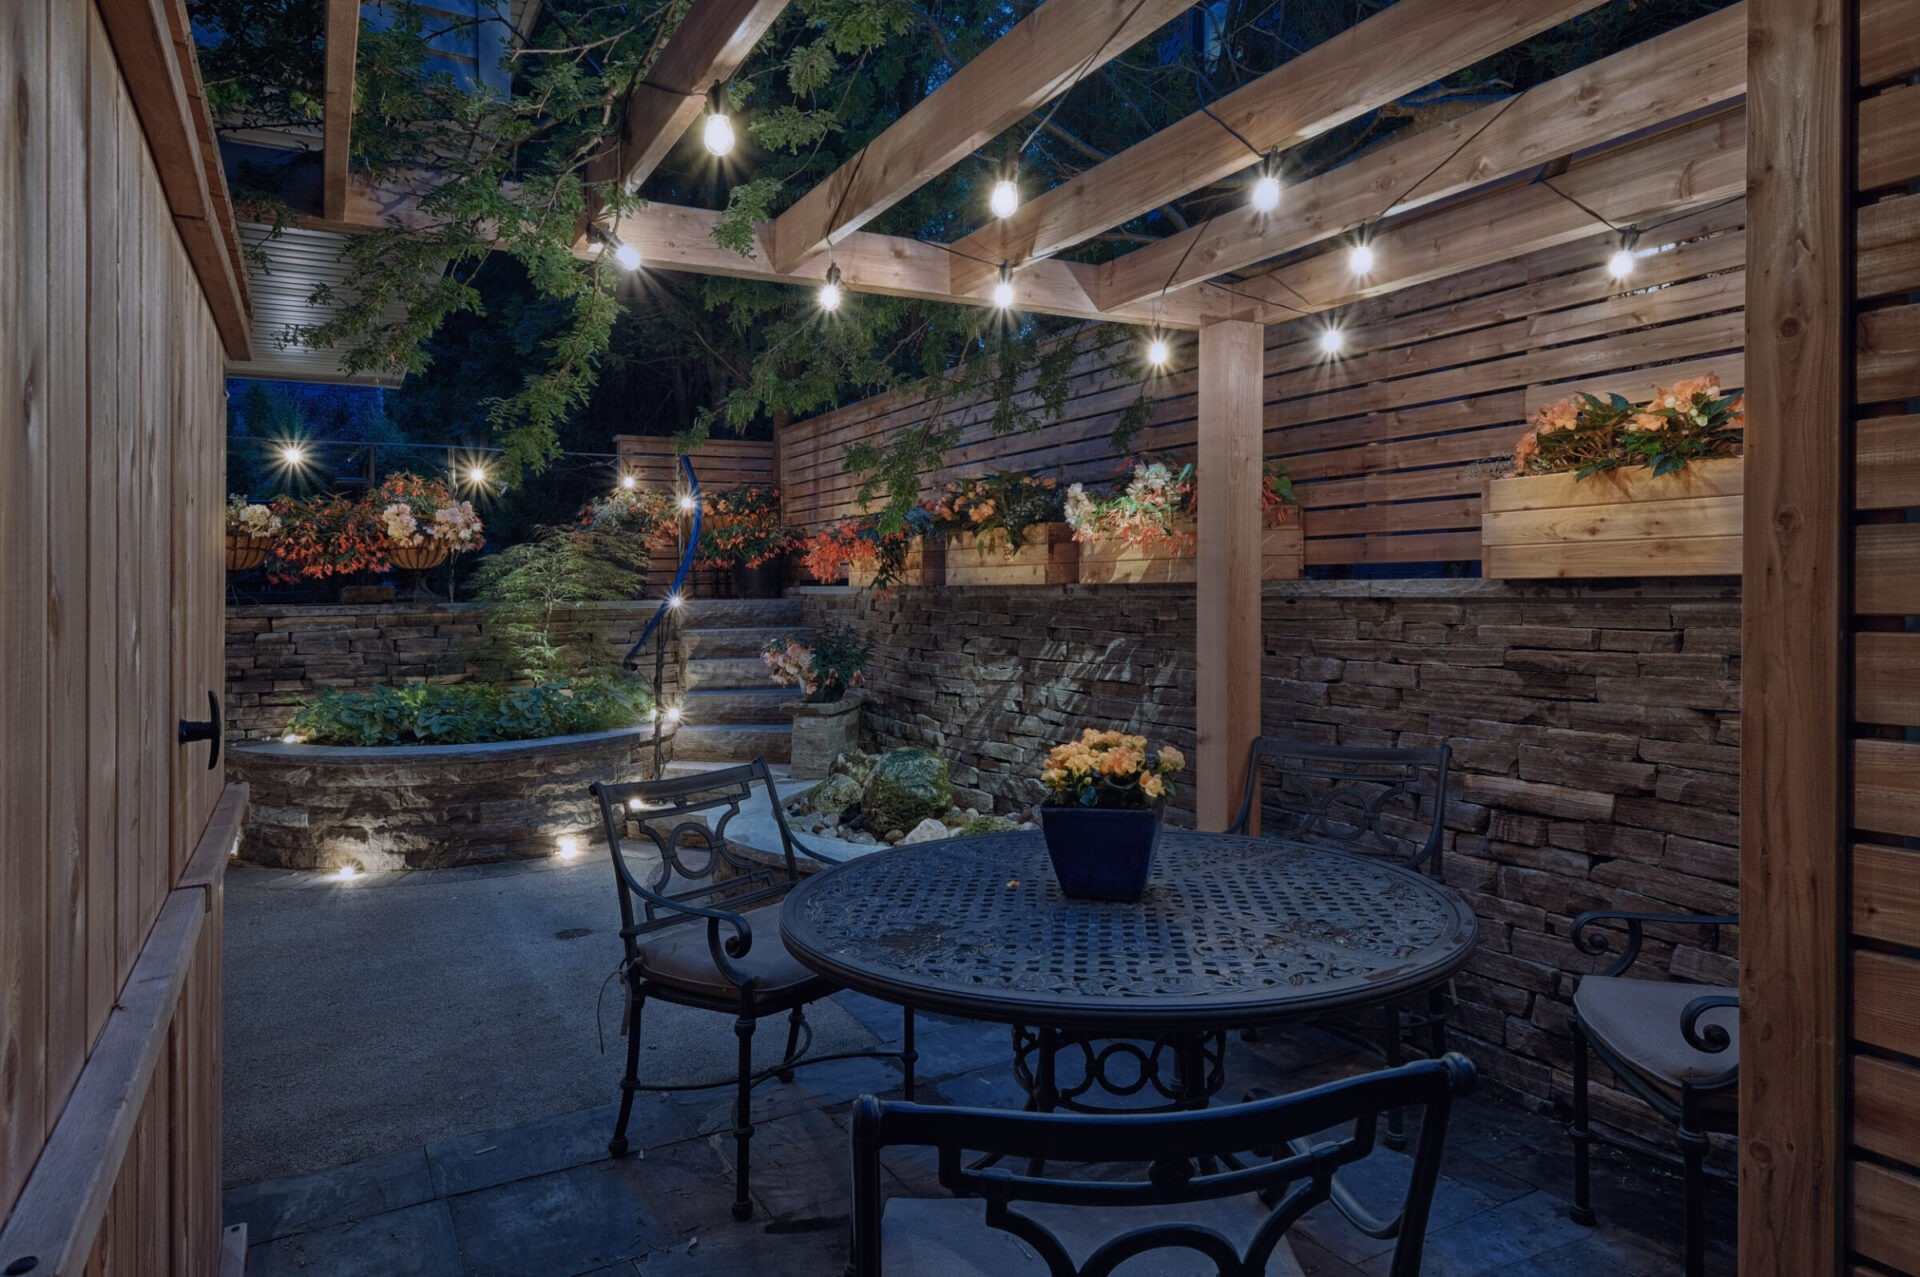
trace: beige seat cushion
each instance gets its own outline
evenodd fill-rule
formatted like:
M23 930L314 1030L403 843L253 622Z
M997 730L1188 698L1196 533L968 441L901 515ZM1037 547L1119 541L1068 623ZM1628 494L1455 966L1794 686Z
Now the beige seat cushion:
M649 981L721 999L736 996L740 989L716 967L708 941L708 927L704 919L681 924L642 939L639 949L640 973ZM783 943L780 930L780 905L772 904L743 913L753 936L750 952L733 963L763 993L784 993L812 983L828 988L827 982L795 959ZM731 924L721 923L722 942L736 934Z
M1037 1252L1016 1237L985 1223L985 1203L978 1199L894 1198L886 1203L882 1223L882 1271L885 1277L1046 1277L1049 1269ZM1106 1240L1141 1226L1185 1221L1217 1230L1243 1249L1268 1212L1252 1196L1191 1205L1124 1209L1082 1208L1025 1203L1012 1208L1044 1225L1057 1236L1079 1266ZM1165 1249L1137 1256L1116 1268L1114 1277L1218 1277L1214 1262L1192 1250ZM1302 1277L1302 1270L1283 1239L1266 1270L1266 1277Z
M1721 1075L1738 1066L1738 1008L1729 1007L1711 1010L1701 1017L1700 1026L1718 1025L1733 1038L1728 1050L1717 1053L1701 1052L1688 1044L1681 1031L1682 1012L1696 997L1736 994L1732 987L1590 975L1581 980L1574 998L1574 1008L1591 1036L1601 1046L1633 1066L1644 1078L1676 1094L1683 1081L1696 1081Z

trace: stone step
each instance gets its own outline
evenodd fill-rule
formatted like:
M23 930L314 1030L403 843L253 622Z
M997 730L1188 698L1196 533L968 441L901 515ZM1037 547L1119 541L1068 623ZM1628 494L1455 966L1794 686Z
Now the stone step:
M743 600L739 599L711 599L694 597L686 600L677 618L682 630L715 628L798 626L803 619L798 599Z
M792 689L770 686L747 689L733 688L689 691L681 700L686 722L693 724L767 724L790 728L788 715L780 708L799 698Z
M759 690L774 686L769 668L757 655L751 657L704 657L689 659L686 663L686 685L690 690L697 688L711 690L742 689Z
M785 724L702 724L682 723L675 738L674 755L676 761L695 762L748 762L759 756L771 763L785 764L791 756L791 727Z
M685 656L689 659L721 658L728 659L758 659L766 642L785 638L791 635L805 637L811 632L796 624L792 626L749 626L700 628L683 630L681 636Z

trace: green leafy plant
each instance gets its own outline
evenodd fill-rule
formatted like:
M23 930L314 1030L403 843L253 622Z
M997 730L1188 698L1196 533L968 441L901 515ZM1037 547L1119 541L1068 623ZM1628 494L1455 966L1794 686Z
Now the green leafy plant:
M809 641L793 636L771 640L762 648L762 659L771 670L774 681L782 686L799 685L810 702L835 702L843 699L848 688L865 685L865 670L873 652L873 643L848 627L830 624L821 626Z
M1603 398L1586 392L1542 406L1529 419L1529 427L1516 446L1513 469L1517 475L1573 472L1578 480L1622 467L1647 466L1656 476L1677 472L1693 460L1740 455L1744 441L1744 400L1723 392L1717 375L1709 374L1660 389L1644 407L1616 393Z
M612 665L613 654L566 616L577 604L635 598L645 574L607 551L607 540L588 531L547 526L532 540L512 547L484 561L475 575L475 597L495 605L477 654L496 677L548 681L574 675L584 669Z
M486 683L440 684L420 682L358 690L321 690L300 704L288 722L287 734L298 742L325 745L368 746L459 744L536 739L633 727L647 721L655 705L645 680L618 672L520 687Z
M799 544L799 534L783 522L780 490L772 484L747 484L706 495L698 557L703 566L727 568L752 568L780 557Z
M934 526L946 534L963 533L981 534L980 553L986 552L986 535L995 531L1005 532L1009 549L1018 550L1025 542L1027 533L1033 526L1064 521L1065 515L1064 496L1054 479L1017 472L999 472L991 475L953 481L932 501L931 514Z

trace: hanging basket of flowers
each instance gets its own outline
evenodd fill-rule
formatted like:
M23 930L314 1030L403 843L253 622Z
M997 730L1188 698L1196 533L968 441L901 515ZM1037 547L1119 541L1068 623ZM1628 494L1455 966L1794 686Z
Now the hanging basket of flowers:
M456 500L443 482L401 472L386 479L369 499L378 513L378 525L384 537L384 555L390 566L401 571L424 572L442 564L452 552L478 549L482 544L481 523L470 501Z
M257 503L249 503L244 496L232 495L227 503L225 521L225 567L228 572L244 571L259 567L265 560L281 530L281 520L268 505Z
M1520 579L1649 576L1737 575L1741 571L1744 411L1741 397L1724 392L1712 374L1663 388L1642 405L1615 394L1603 398L1585 393L1537 409L1515 451L1512 476L1487 481L1482 515L1483 573L1488 578Z

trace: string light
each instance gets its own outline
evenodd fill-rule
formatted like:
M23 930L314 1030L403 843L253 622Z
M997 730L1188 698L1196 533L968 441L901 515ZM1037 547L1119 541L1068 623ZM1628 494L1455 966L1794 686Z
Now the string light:
M621 476L620 487L627 490L634 490L637 486L637 481L635 476L629 474Z
M1146 350L1146 356L1149 363L1155 367L1163 367L1168 363L1170 356L1170 350L1168 342L1163 338L1156 336L1149 341Z
M691 512L696 509L698 504L694 497L690 494L683 493L679 496L678 501L679 508L685 512Z
M1319 341L1320 350L1329 355L1334 355L1342 352L1345 345L1344 333L1338 327L1329 327L1322 332Z
M1348 257L1348 267L1350 272L1357 276L1365 276L1373 271L1376 261L1376 255L1371 246L1365 243L1358 243L1350 251Z
M488 471L484 466L474 465L467 472L468 482L477 487L485 486L488 480Z
M843 299L841 282L842 276L837 264L830 263L824 283L819 291L818 298L821 309L832 313L838 309Z
M678 609L682 607L684 601L682 596L678 593L668 594L666 601L667 606L672 609Z
M990 194L989 205L991 211L997 218L1004 219L1011 217L1018 209L1020 201L1018 186L1011 177L1001 177L995 184Z
M724 90L717 86L711 92L709 100L709 111L703 129L703 143L708 152L716 157L726 157L734 148L736 139L734 127L724 107Z
M682 718L682 712L680 708L676 706L670 707L665 711L665 716L668 723L673 724L678 724Z
M291 444L282 445L279 451L279 455L284 465L288 467L298 467L303 465L306 459L304 448L297 444Z
M993 289L992 298L994 305L1003 310L1010 308L1014 300L1014 291L1010 264L1002 263L999 269L999 278Z
M1251 206L1258 212L1269 213L1277 209L1281 201L1282 190L1279 175L1277 157L1271 152L1262 163L1260 175L1253 184L1250 197Z
M596 227L592 228L592 235L601 242L603 254L610 249L615 262L624 270L630 272L637 271L644 264L639 248L625 242L615 233L603 227Z
M1633 250L1638 238L1638 232L1630 229L1621 232L1620 245L1608 261L1607 268L1609 275L1616 280L1626 280L1633 272L1636 265L1636 258Z

